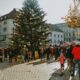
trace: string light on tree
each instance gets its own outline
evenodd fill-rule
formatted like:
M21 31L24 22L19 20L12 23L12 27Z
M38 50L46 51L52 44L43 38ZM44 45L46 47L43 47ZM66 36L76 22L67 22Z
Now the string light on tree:
M45 13L39 6L38 4L38 0L25 0L23 6L24 7L20 10L19 10L18 14L15 19L14 21L15 27L15 33L19 34L21 35L15 35L17 36L13 37L13 39L16 45L18 44L22 44L22 41L24 41L23 45L26 44L24 45L29 45L30 43L30 46L32 49L40 47L39 46L41 42L43 45L46 44L46 38L48 38L49 33L49 29L46 27L48 27L46 23L46 21L44 21Z

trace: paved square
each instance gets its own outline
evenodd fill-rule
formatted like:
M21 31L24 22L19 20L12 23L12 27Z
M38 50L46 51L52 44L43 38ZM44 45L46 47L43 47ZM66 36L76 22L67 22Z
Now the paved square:
M52 73L58 69L59 69L59 63L58 62L54 62L49 64L45 63L39 64L38 65L28 64L30 65L26 64L26 63L13 66L6 68L0 71L0 80L49 80L49 79L51 75L51 73Z

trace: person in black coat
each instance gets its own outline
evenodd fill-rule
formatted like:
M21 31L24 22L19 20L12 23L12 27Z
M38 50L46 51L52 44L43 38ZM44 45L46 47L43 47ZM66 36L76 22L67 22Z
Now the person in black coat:
M10 64L12 61L13 56L14 58L14 52L12 48L9 48L8 50L9 60Z
M73 59L73 56L71 52L72 52L72 47L73 49L72 45L67 48L66 49L66 58Z
M68 61L68 68L70 72L71 70L73 61L73 57L72 52L73 46L71 44L66 50L66 57Z
M3 60L3 52L1 48L0 50L0 62L4 61Z
M47 56L46 59L47 57L47 61L51 58L49 57L50 55L50 47L48 46L46 46L46 48L45 52Z
M55 60L57 60L60 54L60 48L59 47L55 45L54 50L54 51Z
M5 60L7 60L8 54L8 49L6 49L8 48L4 49L4 56Z

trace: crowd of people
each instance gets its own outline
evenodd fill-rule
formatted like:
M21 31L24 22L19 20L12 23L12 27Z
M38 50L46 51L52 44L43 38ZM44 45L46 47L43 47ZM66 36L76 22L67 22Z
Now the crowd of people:
M72 44L68 46L65 48L65 52L62 50L58 60L59 60L61 68L61 76L63 74L64 70L64 65L66 59L67 61L67 68L70 72L71 76L74 77L76 65L78 69L79 79L80 80L80 44L72 43Z
M75 45L77 44L73 43L72 44L67 46L55 45L51 45L41 46L35 50L33 51L27 47L25 46L22 48L17 48L19 47L12 48L14 47L4 49L0 49L0 56L3 55L4 56L4 60L5 60L9 59L7 60L11 63L14 58L15 62L17 62L17 58L22 58L20 59L24 62L28 62L32 60L39 59L42 61L44 61L42 60L48 61L52 59L56 60L54 61L59 61L61 68L61 73L62 75L64 71L64 67L65 65L64 64L67 59L67 67L71 74L71 76L74 76L75 71L75 67L77 63L78 64L79 72L79 79L80 77L80 45ZM2 62L3 61L0 57L0 61Z
M44 59L48 60L47 61L54 57L55 57L55 60L57 60L57 59L60 54L60 46L56 46L55 44L55 46L49 45L45 46L41 46L38 48L32 51L32 50L27 47L26 46L21 48L17 47L13 47L2 49L0 49L0 55L2 56L3 54L4 58L5 59L9 59L9 62L12 62L13 57L14 58L16 62L17 57L21 56L25 63L27 61L28 62L32 60L39 59L43 60ZM1 59L0 61L2 61Z

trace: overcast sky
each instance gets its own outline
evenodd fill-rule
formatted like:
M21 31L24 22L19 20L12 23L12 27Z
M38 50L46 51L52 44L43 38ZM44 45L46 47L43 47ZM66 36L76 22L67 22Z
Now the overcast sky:
M54 23L52 24L64 22L65 21L60 18L63 17L67 14L69 7L70 3L71 5L72 0L38 0L39 2L40 7L44 9L42 10L46 11L44 12L48 14L46 15L45 20L46 18L48 23ZM25 0L0 0L0 15L3 15L9 12L14 8L21 8L23 4L23 1Z

